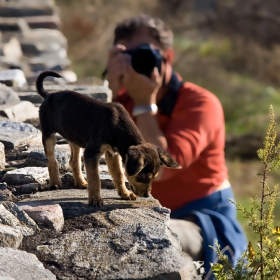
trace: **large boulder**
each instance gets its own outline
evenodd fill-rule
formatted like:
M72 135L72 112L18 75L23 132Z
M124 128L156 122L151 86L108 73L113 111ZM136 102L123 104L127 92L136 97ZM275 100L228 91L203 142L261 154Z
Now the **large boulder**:
M44 264L60 279L154 279L192 279L192 274L195 269L191 260L183 253L177 236L168 228L170 210L160 206L157 200L151 198L139 198L135 201L129 201L121 200L115 190L101 189L105 204L103 207L95 208L87 205L87 190L72 190L48 191L35 194L25 200L49 203L58 203L62 207L65 219L64 234L57 235L51 234L47 241L43 231L35 236L25 237L22 246L35 253ZM22 206L25 201L17 203ZM55 264L50 266L51 262Z

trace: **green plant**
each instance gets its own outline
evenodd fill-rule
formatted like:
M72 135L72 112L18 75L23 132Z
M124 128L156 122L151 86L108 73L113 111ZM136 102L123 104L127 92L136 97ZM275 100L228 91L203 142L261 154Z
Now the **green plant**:
M267 182L268 175L276 171L280 166L280 142L276 141L277 134L273 108L271 104L270 109L270 120L263 148L257 151L258 156L263 165L263 172L258 176L261 176L261 195L259 200L257 196L251 199L251 205L249 210L238 204L232 201L236 206L238 210L242 212L244 217L250 221L249 224L253 232L259 236L259 240L257 244L253 244L249 241L248 247L245 251L235 267L232 266L224 252L217 242L213 248L216 252L218 257L218 262L211 265L215 279L221 280L256 279L280 279L280 227L274 225L274 211L277 200L280 196L277 185L271 188Z

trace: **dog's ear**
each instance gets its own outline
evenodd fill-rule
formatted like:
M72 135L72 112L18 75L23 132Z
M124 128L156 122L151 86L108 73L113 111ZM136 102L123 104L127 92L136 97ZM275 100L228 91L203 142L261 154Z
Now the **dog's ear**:
M165 167L175 169L181 169L182 167L173 159L171 155L159 147L157 145L156 147L160 161L160 164Z
M126 155L125 166L128 176L133 176L137 174L143 169L145 165L144 162L144 158L142 152L138 148L134 146L129 148L127 153Z

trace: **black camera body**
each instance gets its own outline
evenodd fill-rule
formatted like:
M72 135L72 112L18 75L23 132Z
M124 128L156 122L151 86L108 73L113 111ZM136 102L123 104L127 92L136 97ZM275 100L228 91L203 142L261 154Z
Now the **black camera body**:
M161 73L161 67L163 59L163 58L159 50L151 48L151 46L147 44L143 44L136 47L138 48L123 51L123 53L129 54L131 57L131 64L134 70L139 73L148 76L146 77L151 77L152 72L155 67L157 68L159 73Z

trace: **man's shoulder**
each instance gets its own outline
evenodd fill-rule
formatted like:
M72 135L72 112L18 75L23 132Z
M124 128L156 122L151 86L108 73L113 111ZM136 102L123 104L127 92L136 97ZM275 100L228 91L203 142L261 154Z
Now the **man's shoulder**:
M209 103L215 105L221 105L220 101L216 95L208 90L200 86L190 82L184 82L180 89L179 93L178 102L189 102L193 101L204 102Z

